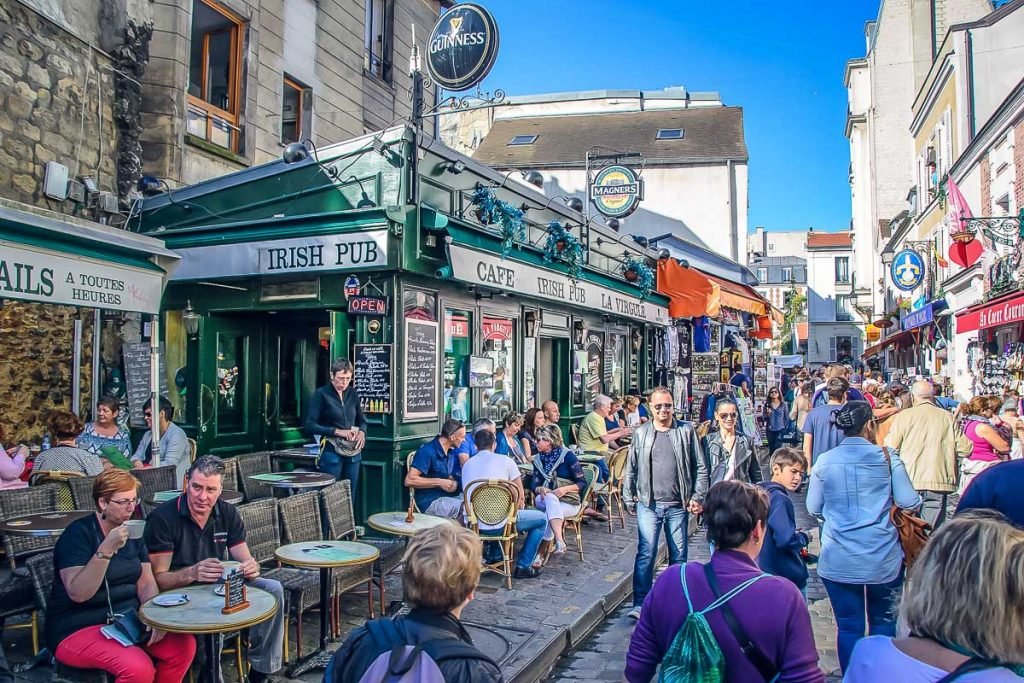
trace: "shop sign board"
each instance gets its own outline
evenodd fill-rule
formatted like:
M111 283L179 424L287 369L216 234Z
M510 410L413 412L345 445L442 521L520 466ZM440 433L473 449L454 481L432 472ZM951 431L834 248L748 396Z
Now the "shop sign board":
M387 230L372 231L230 244L224 244L176 249L182 259L172 276L172 280L192 280L254 275L282 275L357 269L380 268L387 265Z
M637 173L629 167L618 165L613 165L604 168L598 172L591 187L591 198L599 212L605 216L621 218L629 215L635 211L643 197L643 181Z
M470 3L462 3L442 14L430 33L428 41L426 65L431 78L444 89L457 92L471 89L482 81L490 71L496 59L499 45L499 34L497 25L492 15L483 7Z
M359 296L351 296L348 301L348 312L352 314L372 316L382 316L387 315L388 301L387 297Z
M911 291L918 287L922 281L925 273L924 263L919 253L911 249L904 249L896 254L891 265L891 278L895 286L902 291Z
M933 304L929 303L921 308L905 315L901 319L901 330L910 330L927 324L933 321Z
M405 377L403 403L403 415L406 420L431 419L436 418L439 412L438 399L439 384L438 369L438 322L405 318L405 343L403 365Z
M1024 321L1024 295L1020 295L1001 302L962 314L957 317L957 333L963 333L1017 323Z
M667 326L669 320L667 308L583 280L571 281L566 275L515 261L499 259L496 255L482 252L451 243L449 251L454 277L462 281L495 289L514 292L519 295L561 302L567 305Z
M80 257L74 257L50 250L30 248L4 242L0 254L0 299L4 298L123 311L154 313L159 312L163 283L162 273L109 262L103 263Z

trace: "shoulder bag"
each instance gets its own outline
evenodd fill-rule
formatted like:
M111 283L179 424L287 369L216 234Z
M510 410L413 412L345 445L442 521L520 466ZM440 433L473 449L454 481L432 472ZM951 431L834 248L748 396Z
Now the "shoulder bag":
M924 547L932 530L932 526L913 512L905 510L896 505L894 501L890 511L890 519L897 532L900 544L904 553L904 562L908 571ZM892 463L888 448L883 446L882 448L890 473L890 487L892 491Z
M549 471L545 471L538 462L537 466L545 478L545 483L552 489L560 488L568 485L576 486L576 482L565 478L561 478L557 476L557 470L564 460L566 451L563 446L562 452ZM571 505L580 505L581 501L577 486L577 490L565 494L558 499L562 502Z
M737 619L729 604L725 602L720 606L722 615L731 632L736 639L743 653L759 672L766 682L773 682L780 672L772 661L753 641ZM716 600L722 595L710 561L703 566L705 576ZM681 571L685 571L685 565Z

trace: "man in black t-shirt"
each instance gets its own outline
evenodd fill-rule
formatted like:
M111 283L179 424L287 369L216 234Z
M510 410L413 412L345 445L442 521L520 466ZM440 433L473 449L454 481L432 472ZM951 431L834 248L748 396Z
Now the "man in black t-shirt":
M282 666L284 622L284 596L280 582L260 577L260 568L247 547L243 522L234 506L219 499L225 466L219 458L210 455L198 458L189 469L184 494L159 506L147 518L145 538L154 575L162 592L197 583L216 583L222 575L221 560L231 559L241 563L241 570L249 584L271 593L277 598L279 609L271 619L251 628L248 658L252 666L249 676L250 683L260 683Z

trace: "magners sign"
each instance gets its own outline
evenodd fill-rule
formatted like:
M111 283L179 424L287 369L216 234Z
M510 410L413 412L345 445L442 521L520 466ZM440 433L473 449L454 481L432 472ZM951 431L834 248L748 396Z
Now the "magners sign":
M591 199L599 212L605 216L620 218L627 216L634 212L643 198L643 181L633 169L619 165L611 165L599 171L591 187Z
M472 88L481 82L492 68L498 52L499 36L497 25L491 14L485 9L475 4L466 3L457 5L441 16L431 32L427 48L427 68L432 79L444 89L458 92Z

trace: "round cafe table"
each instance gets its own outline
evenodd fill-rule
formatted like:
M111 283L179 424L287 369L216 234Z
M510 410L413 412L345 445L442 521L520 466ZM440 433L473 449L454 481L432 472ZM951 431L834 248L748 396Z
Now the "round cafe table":
M383 512L372 515L367 519L367 525L380 532L398 536L411 537L421 530L432 528L444 523L456 523L453 519L418 512L414 513L414 522L406 522L407 511L393 512Z
M168 490L156 492L146 498L146 502L150 504L157 505L167 501L176 498L181 495L182 490L177 489L175 490ZM236 505L242 503L244 499L244 494L236 490L223 489L219 497L220 500Z
M165 607L154 604L152 599L143 604L139 611L139 618L148 626L169 632L199 635L203 637L206 653L204 665L206 680L213 681L221 680L220 658L215 656L218 634L236 631L254 626L270 619L280 607L272 594L250 585L246 589L246 596L249 606L242 610L229 614L222 614L226 598L213 592L217 584L198 584L166 592L175 594L182 593L188 596L189 601L181 606Z
M351 541L335 541L326 540L294 543L279 547L275 552L276 558L284 563L298 567L320 569L320 648L295 664L287 672L288 678L296 678L304 673L314 669L326 667L334 652L327 650L329 638L328 631L330 596L330 571L334 568L366 565L369 569L367 580L368 591L373 577L372 565L379 557L379 550L372 545Z
M276 473L267 473L249 476L248 478L270 486L278 490L303 489L312 489L323 488L336 482L334 475L318 472L278 472Z
M585 452L576 456L580 462L591 463L595 463L600 461L604 459L604 454L596 452Z
M13 535L46 537L60 536L71 523L91 514L96 514L94 510L76 510L74 511L40 513L20 516L3 521L0 525L0 533Z

